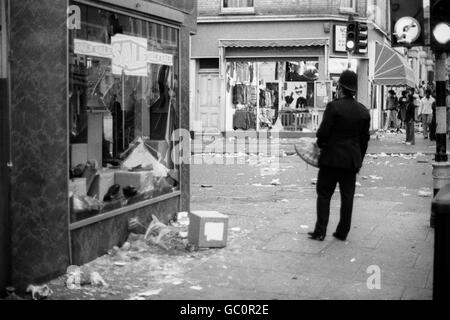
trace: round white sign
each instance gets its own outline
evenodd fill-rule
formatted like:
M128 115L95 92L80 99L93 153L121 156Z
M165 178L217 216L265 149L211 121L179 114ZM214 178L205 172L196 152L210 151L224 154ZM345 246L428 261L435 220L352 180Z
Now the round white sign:
M401 44L410 44L417 40L421 33L421 28L420 24L417 20L412 17L404 17L399 19L395 25L394 30L394 35L397 38L397 42Z

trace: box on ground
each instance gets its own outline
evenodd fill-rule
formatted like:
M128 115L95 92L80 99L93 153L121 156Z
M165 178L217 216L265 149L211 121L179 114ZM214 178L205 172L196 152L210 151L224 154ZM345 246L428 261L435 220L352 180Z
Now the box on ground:
M188 242L201 248L220 248L225 247L227 243L228 225L229 218L227 216L215 211L192 211L189 215L190 221L189 225Z

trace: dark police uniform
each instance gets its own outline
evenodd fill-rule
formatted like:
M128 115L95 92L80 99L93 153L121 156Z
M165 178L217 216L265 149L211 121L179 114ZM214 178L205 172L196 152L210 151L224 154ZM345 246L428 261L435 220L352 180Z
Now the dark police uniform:
M317 185L317 221L314 233L320 235L326 235L330 211L330 201L338 182L340 187L341 201L340 221L335 234L342 240L346 238L350 230L356 179L356 175L362 166L370 138L370 114L367 108L350 97L344 97L328 104L324 114L323 120L317 133L317 142L322 151L319 160L319 173Z

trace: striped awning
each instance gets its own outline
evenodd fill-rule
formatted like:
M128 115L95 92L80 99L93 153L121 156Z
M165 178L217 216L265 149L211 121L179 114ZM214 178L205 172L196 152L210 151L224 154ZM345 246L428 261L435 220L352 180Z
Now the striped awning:
M250 48L259 47L264 48L287 47L301 47L320 46L324 46L328 44L328 39L243 39L239 40L220 40L220 46L224 47L235 48Z
M375 65L374 84L392 86L406 86L413 87L417 84L414 73L412 69L401 55L391 48L376 41L376 60Z

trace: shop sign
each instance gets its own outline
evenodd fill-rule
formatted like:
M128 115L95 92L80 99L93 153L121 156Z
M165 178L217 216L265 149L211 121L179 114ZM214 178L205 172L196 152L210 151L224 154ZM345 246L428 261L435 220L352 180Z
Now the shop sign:
M90 56L104 58L112 59L113 55L112 54L112 49L110 45L101 43L83 40L75 39L74 42L74 52L77 54Z
M329 61L329 73L332 74L340 74L344 71L348 69L357 72L357 61L356 59L336 58L330 58Z
M133 37L127 35L119 34L112 37L111 41L111 45L95 42L77 39L74 42L74 51L76 54L104 58L112 60L112 73L120 75L123 73L130 76L148 76L148 64L159 64L173 66L173 55L156 52L147 50L148 42L146 38Z
M347 52L346 44L347 32L347 26L345 25L334 25L334 51L337 52L343 52L343 53Z
M148 73L146 57L147 51L147 39L145 38L134 37L120 34L118 34L112 37L111 42L113 56L112 61L112 73L119 75L123 73L132 76L147 76Z

